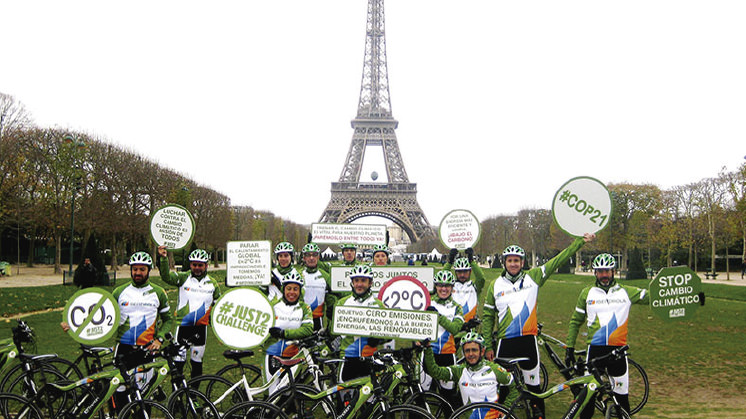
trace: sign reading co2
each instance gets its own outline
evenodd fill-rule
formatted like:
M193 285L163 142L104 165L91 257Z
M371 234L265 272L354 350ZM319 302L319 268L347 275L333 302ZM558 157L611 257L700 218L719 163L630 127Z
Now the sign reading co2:
M266 296L257 290L250 288L237 288L223 294L216 303L211 312L211 323L215 334L222 343L234 349L248 349L261 345L269 335L269 329L274 326L275 317L273 308Z
M478 242L481 232L481 226L478 219L470 211L458 209L459 210L453 210L446 214L442 220L439 227L439 237L444 246L448 248L465 249L471 247Z
M387 282L380 290L378 294L378 299L382 301L386 307L399 309L423 311L431 304L430 293L423 283L415 278L408 276L399 276Z
M604 184L592 177L576 177L567 182L559 188L554 197L552 208L553 217L561 229L571 236L581 237L586 233L595 233L606 227L609 223L612 211L612 201L608 190Z
M109 292L99 288L87 288L78 291L69 299L63 312L63 321L69 325L68 335L78 342L85 344L99 344L114 336L120 320L120 314L116 300Z
M194 219L187 209L181 206L174 204L170 204L160 208L153 213L151 217L150 230L153 241L159 246L165 245L168 249L177 250L184 248L191 242L194 232Z

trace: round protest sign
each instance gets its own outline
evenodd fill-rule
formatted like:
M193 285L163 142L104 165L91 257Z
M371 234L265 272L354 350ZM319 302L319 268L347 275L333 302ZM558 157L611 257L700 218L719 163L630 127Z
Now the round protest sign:
M572 236L581 237L586 233L595 233L606 227L610 220L612 209L611 195L605 185L596 179L589 177L576 177L565 183L555 194L552 206L552 214L557 224L563 231Z
M439 237L444 246L448 248L465 249L471 247L478 242L481 232L481 226L478 219L468 210L457 209L459 210L453 210L446 214L441 221L439 228Z
M403 275L394 278L386 283L380 290L378 294L378 299L382 301L386 307L399 309L424 311L431 303L430 294L425 285L420 281L410 276Z
M186 208L175 204L170 204L160 208L153 213L151 217L150 230L153 241L159 246L165 245L168 249L177 250L184 248L191 242L194 232L194 221L192 216Z
M78 291L69 299L63 312L63 321L69 325L68 335L78 342L85 344L96 344L101 343L115 335L120 319L120 314L117 302L109 292L99 288L87 288Z
M661 318L668 320L683 320L691 318L700 304L701 279L687 266L662 268L650 284L650 302L652 311Z
M269 335L269 329L274 326L275 317L273 309L267 297L257 290L250 288L238 288L227 292L221 296L212 309L211 314L211 323L215 334L222 343L234 349L248 349L261 345Z

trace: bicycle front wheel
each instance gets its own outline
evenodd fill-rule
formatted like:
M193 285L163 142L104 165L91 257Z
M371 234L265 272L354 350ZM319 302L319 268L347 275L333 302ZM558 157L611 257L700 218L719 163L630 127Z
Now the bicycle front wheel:
M5 419L43 419L43 414L27 399L19 395L7 393L0 393L0 418Z
M386 412L382 412L378 411L373 417L375 419L433 419L434 417L429 413L420 407L405 405L391 406Z
M212 402L219 412L225 412L235 405L248 400L243 383L235 388L231 389L235 384L222 377L215 375L202 375L188 380L188 386L201 392Z
M331 419L336 419L336 414L333 401L326 397L314 400L300 392L315 393L317 390L312 387L302 385L298 385L294 387L285 387L277 391L269 398L268 402L278 407L284 415L292 419L324 418Z
M628 395L629 399L630 410L629 414L633 415L641 410L648 400L649 394L649 381L646 373L642 366L630 358L627 358L628 366L629 391ZM596 400L595 406L600 412L605 413L606 407L602 401Z
M476 403L466 404L455 411L451 417L453 419L490 419L494 418L517 419L509 410L508 408L501 404L489 402L478 402Z
M623 419L630 419L630 415L620 406L612 402L608 402L605 409L604 416L605 419L610 419L614 418Z
M201 418L214 419L220 418L220 414L214 404L202 393L191 388L180 388L172 393L167 402L167 408L175 417L182 418L192 418L197 419Z
M253 365L244 365L240 366L237 364L231 364L220 369L216 374L217 375L222 377L233 383L237 382L242 379L245 374L249 387L258 387L262 385L263 379L261 369Z
M156 419L174 419L174 416L170 413L166 407L156 402L149 400L136 400L125 405L117 417L119 419L139 419L143 418Z
M234 406L223 414L222 419L287 419L286 415L282 413L278 407L263 401L246 401Z
M403 403L406 405L420 407L435 418L438 419L449 419L454 412L453 408L448 401L437 393L427 391L413 394ZM457 391L455 388L453 391Z

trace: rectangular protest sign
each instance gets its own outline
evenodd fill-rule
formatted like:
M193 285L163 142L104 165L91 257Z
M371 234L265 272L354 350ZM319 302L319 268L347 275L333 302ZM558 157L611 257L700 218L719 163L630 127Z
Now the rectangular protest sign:
M335 306L332 328L332 334L415 340L437 339L438 313L433 312L375 308L371 307L357 307Z
M349 243L359 245L371 245L386 244L386 225L348 224L336 224L318 223L312 225L312 238L315 243L333 244L340 245L338 244Z
M233 241L227 243L227 262L226 285L230 287L245 286L253 286L266 285L270 284L272 250L270 241Z
M385 283L398 276L410 276L422 282L428 290L434 290L434 268L430 267L384 267L372 266L373 276L373 283L371 288L373 292L378 292ZM332 291L337 292L343 292L350 291L351 285L349 275L352 267L347 267L333 266L331 269L331 279Z

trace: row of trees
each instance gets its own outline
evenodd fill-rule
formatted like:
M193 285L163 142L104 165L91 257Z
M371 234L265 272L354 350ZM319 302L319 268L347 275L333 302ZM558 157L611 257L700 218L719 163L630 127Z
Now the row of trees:
M0 93L0 168L4 175L0 181L0 226L6 246L0 248L0 258L15 260L25 252L25 263L32 263L39 246L53 248L55 266L60 269L64 246L69 246L71 214L75 216L75 240L82 249L93 232L102 246L111 250L108 262L114 269L135 249L154 249L148 235L150 212L167 203L178 203L193 213L196 225L194 245L208 249L220 258L226 242L232 240L269 240L275 243L286 239L299 248L305 243L309 227L275 217L273 213L242 206L233 207L228 197L131 150L127 150L85 133L35 126L23 105L11 96ZM608 226L591 245L584 248L586 254L610 252L620 256L621 268L627 269L629 255L641 254L646 267L656 269L676 263L687 264L694 269L719 271L732 269L733 262L727 256L739 255L740 260L746 259L746 163L738 170L667 190L648 184L608 184L613 199L613 213ZM539 264L569 244L570 238L557 229L549 209L524 209L513 215L498 215L482 220L482 236L475 250L483 256L497 254L509 244L519 244L530 253L530 265ZM410 247L409 252L428 252L434 248L447 252L436 237L427 237ZM9 248L7 237L16 237L16 244L25 243L28 249Z

